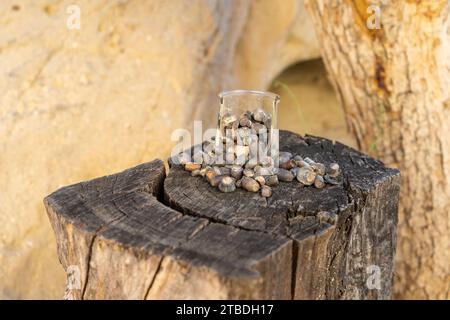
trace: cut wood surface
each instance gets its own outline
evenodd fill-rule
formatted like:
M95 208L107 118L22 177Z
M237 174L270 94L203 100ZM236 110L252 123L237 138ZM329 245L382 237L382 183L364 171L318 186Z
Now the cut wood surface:
M274 188L273 196L267 199L240 189L233 193L225 194L211 187L202 178L192 177L179 166L169 162L170 170L167 178L162 160L146 163L117 174L62 188L47 197L45 203L57 240L59 258L66 271L79 268L80 287L68 286L66 297L76 299L326 299L390 299L393 279L400 172L385 167L382 163L342 144L311 136L303 137L283 130L280 134L280 149L305 156L326 164L334 162L340 163L343 173L339 184L321 189L302 187L297 182L283 183ZM368 284L374 277L379 277L375 286Z

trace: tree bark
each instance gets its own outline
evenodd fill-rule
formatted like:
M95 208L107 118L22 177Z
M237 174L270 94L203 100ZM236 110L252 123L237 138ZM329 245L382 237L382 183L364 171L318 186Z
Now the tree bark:
M450 226L449 222L450 192L450 10L448 0L405 1L401 0L366 1L334 0L307 0L307 6L312 17L330 78L345 110L348 126L356 138L360 148L378 156L390 165L400 168L402 175L402 186L399 227L396 286L397 298L431 298L450 299ZM375 12L368 8L374 3L381 9L381 28L369 29L366 21L373 22Z
M241 189L229 194L221 193L199 177L193 177L180 166L172 164L167 178L162 160L156 160L117 174L62 188L45 199L46 208L57 239L59 258L69 277L71 270L79 270L79 286L68 286L66 297L74 299L390 299L393 278L400 176L398 170L386 168L382 163L341 144L314 137L304 137L285 131L280 134L281 149L313 158L323 163L339 162L343 171L338 185L329 185L323 189L303 187L298 183L282 183L274 189L273 197L266 199ZM371 287L373 277L378 278Z

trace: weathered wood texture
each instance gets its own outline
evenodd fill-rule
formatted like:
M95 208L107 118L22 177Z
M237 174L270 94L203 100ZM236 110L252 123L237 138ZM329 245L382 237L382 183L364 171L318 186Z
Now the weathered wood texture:
M58 242L58 254L63 267L78 266L81 277L81 286L67 291L67 298L84 299L176 299L215 299L379 299L390 298L393 278L400 172L385 167L382 163L341 144L314 137L302 137L283 130L280 135L281 150L301 154L325 163L338 162L344 171L341 184L320 189L300 187L298 183L281 183L268 200L240 189L230 194L224 194L210 187L203 179L191 176L180 167L172 164L167 178L162 160L156 160L117 174L62 188L46 198L45 203ZM365 285L372 273L367 273L367 267L376 266L380 269L380 288ZM337 223L327 218L337 214Z
M358 142L358 149L370 151L389 165L399 168L403 174L401 200L399 214L397 269L396 278L396 297L414 299L450 299L450 225L449 221L450 191L450 0L405 1L401 0L306 0L307 5L315 26L317 37L322 47L322 54L332 83L345 110L348 126ZM369 29L375 17L380 22L379 29ZM379 9L379 17L374 13Z

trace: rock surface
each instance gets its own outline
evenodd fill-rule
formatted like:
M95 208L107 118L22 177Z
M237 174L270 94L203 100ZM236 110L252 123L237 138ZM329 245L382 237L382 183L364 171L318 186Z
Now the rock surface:
M239 88L265 89L279 72L291 63L319 56L319 52L310 23L303 8L303 1L263 1L251 3L247 1L170 1L76 1L80 14L80 29L71 29L74 9L69 1L7 1L0 2L0 137L0 188L7 191L0 194L0 298L62 298L64 290L65 275L56 258L55 240L44 212L41 198L60 186L117 171L152 158L167 158L173 143L167 143L174 128L191 128L193 119L208 121L210 125L217 110L216 93L222 89Z

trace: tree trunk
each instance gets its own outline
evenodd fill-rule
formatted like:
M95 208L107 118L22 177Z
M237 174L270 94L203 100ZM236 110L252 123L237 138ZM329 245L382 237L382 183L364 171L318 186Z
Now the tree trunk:
M45 205L57 239L59 258L68 275L67 298L84 299L383 299L390 298L393 278L400 176L398 170L386 168L382 163L341 144L314 137L304 137L285 131L280 134L280 149L312 158L323 163L338 162L343 170L338 183L321 189L301 186L298 182L282 183L275 187L272 197L266 200L259 195L239 189L232 193L221 193L199 177L193 177L180 166L172 164L167 179L163 162L158 160L109 176L62 188L46 198ZM79 281L72 281L75 273Z
M390 165L397 166L402 171L402 186L398 246L396 288L397 298L450 298L450 227L449 223L450 193L450 10L448 0L405 1L401 0L369 1L329 0L307 0L307 6L313 19L325 62L332 82L345 109L348 126L356 138L360 148L377 155ZM376 12L372 4L380 6L381 24L379 29L370 29L369 26L375 26Z

